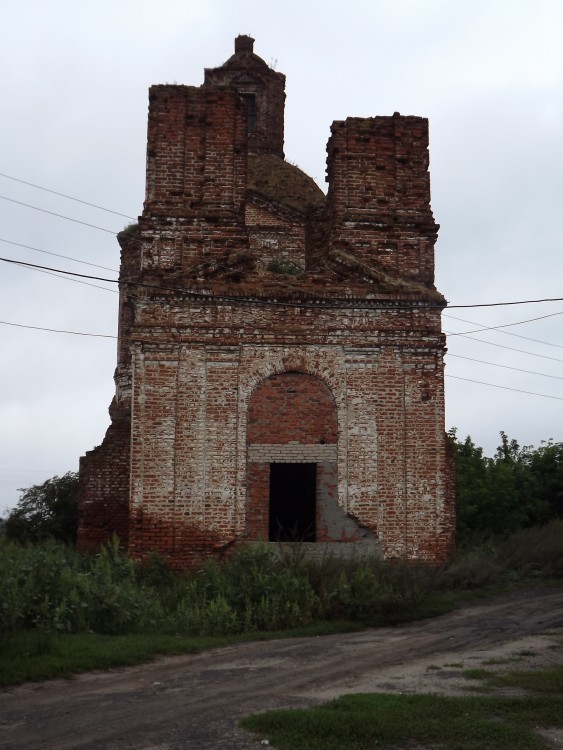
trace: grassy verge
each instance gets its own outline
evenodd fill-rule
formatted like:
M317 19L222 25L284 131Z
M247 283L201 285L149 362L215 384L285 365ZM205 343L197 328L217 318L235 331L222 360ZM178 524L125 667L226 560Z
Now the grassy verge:
M463 549L442 569L414 562L353 559L344 560L327 555L315 561L308 560L297 545L287 556L276 554L284 551L266 544L239 548L226 561L210 560L200 569L176 576L169 568L166 560L155 555L140 565L123 554L116 539L93 557L51 542L22 546L0 537L0 685L64 676L94 668L108 668L142 662L159 654L185 653L235 641L295 635L316 635L404 622L444 614L463 597L563 577L563 520L528 530L511 538L484 542Z
M540 697L510 698L491 696L456 698L427 695L361 694L346 696L312 709L269 712L244 719L241 726L270 741L279 750L365 750L369 748L439 748L443 750L546 750L551 747L537 732L538 727L563 727L563 696L559 694L544 694Z
M432 695L372 694L349 695L310 709L273 711L246 718L241 723L244 728L269 741L277 750L333 750L344 747L350 750L408 747L448 750L501 750L508 747L514 750L546 750L551 747L540 731L563 727L563 664L543 669L496 671L481 668L463 671L469 681L480 682L472 691L485 691L487 695L474 695L466 697L449 697ZM516 698L493 694L494 689L518 690Z
M538 693L551 693L563 695L563 665L556 665L544 669L530 670L514 670L498 673L485 669L466 670L463 674L469 680L481 680L483 687L488 689L501 688L510 688L531 691Z
M135 634L109 635L89 633L85 634L69 634L31 630L4 635L0 640L0 687L15 685L28 681L39 681L58 678L67 678L81 672L130 666L150 661L159 656L188 654L250 640L270 640L286 637L311 637L359 630L364 627L362 623L341 621L315 623L307 627L286 631L277 631L214 637L156 634Z

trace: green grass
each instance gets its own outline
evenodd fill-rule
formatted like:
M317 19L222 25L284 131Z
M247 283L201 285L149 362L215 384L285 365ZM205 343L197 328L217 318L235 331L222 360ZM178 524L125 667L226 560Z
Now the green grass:
M158 654L192 653L215 645L221 645L221 639L211 639L128 634L115 636L95 634L81 634L71 635L28 631L3 637L0 647L0 685L5 686L30 681L38 681L60 677L68 677L75 673L92 670L131 665L150 660Z
M27 681L41 681L50 679L70 677L74 674L93 670L130 666L150 661L159 656L196 653L208 649L251 640L271 640L286 637L311 637L343 632L351 632L363 629L363 624L344 621L314 623L307 627L286 631L265 632L218 637L189 637L184 635L140 634L107 635L97 634L70 634L36 631L26 631L2 635L0 639L0 687L20 684Z
M346 696L312 709L272 711L242 720L242 726L262 738L266 738L279 750L365 750L387 748L421 747L448 750L545 750L550 747L536 732L537 727L559 727L563 725L563 695L532 696L520 699L486 696L459 698L424 695L361 694Z
M496 673L481 669L467 670L462 674L469 679L483 680L486 688L511 688L540 693L559 693L563 696L563 665L556 665L545 669L523 670L514 670L506 672Z
M517 656L515 657L497 658L493 658L482 661L483 665L487 666L491 666L504 665L517 662L525 660L523 656Z
M116 538L93 557L52 542L24 546L0 537L0 686L64 676L83 671L135 664L169 653L188 653L224 643L297 635L310 636L401 623L444 614L468 597L493 593L499 585L505 590L530 582L530 569L536 586L540 570L545 586L558 569L556 561L563 558L562 522L519 534L516 545L510 539L462 550L443 569L399 560L388 561L327 558L310 562L300 554L280 559L270 544L245 546L223 561L209 560L202 569L174 575L165 559L156 555L140 564L125 556ZM486 674L472 676L483 683L479 689L487 691Z
M477 680L484 680L492 676L494 674L490 671L482 668L474 668L472 669L468 669L463 671L463 675L466 679Z

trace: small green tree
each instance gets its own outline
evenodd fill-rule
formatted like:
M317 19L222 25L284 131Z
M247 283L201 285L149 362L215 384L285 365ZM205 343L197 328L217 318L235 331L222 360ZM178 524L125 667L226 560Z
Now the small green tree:
M556 443L550 439L541 443L540 447L534 450L528 450L526 458L531 480L530 515L532 523L543 523L556 518L563 518L563 442Z
M5 520L5 529L8 537L22 542L34 542L51 537L68 544L75 544L78 522L78 473L68 471L63 477L54 476L42 484L19 490L22 494L16 506Z
M456 452L457 540L462 541L477 533L505 534L563 517L563 444L545 440L538 450L532 446L521 447L516 440L508 438L504 432L500 432L501 442L493 458L483 456L483 450L468 437L463 442L457 439L455 427L449 433L454 442Z
M456 493L457 535L459 542L474 533L490 527L490 508L494 503L490 496L489 477L488 469L490 460L483 455L483 449L475 444L468 435L463 442L457 439L456 429L452 428L449 433L454 442L456 452L455 457Z

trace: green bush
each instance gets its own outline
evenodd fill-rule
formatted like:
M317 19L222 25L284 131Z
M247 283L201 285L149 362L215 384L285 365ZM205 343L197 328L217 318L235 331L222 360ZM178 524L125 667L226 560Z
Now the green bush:
M434 584L437 589L471 589L510 584L520 581L541 577L561 577L563 573L563 520L557 519L546 524L521 530L509 536L482 536L460 547L444 569L438 574Z
M136 579L136 565L128 558L120 554L117 541L105 547L94 557L81 555L64 545L49 541L34 545L22 545L4 540L0 544L0 567L3 571L0 581L0 600L2 604L2 618L0 629L6 631L35 628L46 631L115 633L124 632L134 625L149 623L151 615L159 614L158 600L150 589L139 585Z
M208 635L218 634L217 624L220 612L225 625L224 633L276 630L302 626L310 623L318 613L317 598L308 580L305 566L287 566L280 562L273 549L264 543L240 548L222 564L211 558L204 568L186 580L178 602L175 626L182 631Z
M80 554L64 544L48 541L36 544L22 544L0 537L0 634L31 630L41 633L147 633L211 636L302 628L319 621L344 620L376 625L407 620L435 611L433 603L440 603L438 593L502 585L538 578L563 575L563 521L558 520L541 527L533 527L506 538L491 537L460 549L442 570L406 561L344 560L327 555L321 561L308 561L299 554L284 556L276 545L258 544L240 548L222 562L211 558L202 569L180 575L172 573L165 559L156 555L138 564L120 551L117 538L97 555Z

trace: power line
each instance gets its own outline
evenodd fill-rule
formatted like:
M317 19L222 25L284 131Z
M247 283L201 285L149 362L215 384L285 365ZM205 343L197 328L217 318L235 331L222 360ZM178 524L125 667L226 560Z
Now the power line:
M2 238L0 238L0 242L6 243L52 256L61 258L85 265L118 273L116 269L84 261L68 256L44 250L38 248Z
M498 330L498 332L505 335L519 338L541 344L551 346L558 348L563 348L563 346L555 343L547 342L530 337L525 336L502 330ZM480 325L474 321L465 320L451 315L443 314L443 317L474 325ZM459 334L454 333L453 333L447 335L457 335ZM465 332L463 335L469 334L471 332ZM562 313L555 313L552 315L558 315ZM521 323L528 322L530 321L521 321ZM518 326L519 323L513 324ZM481 329L484 330L491 330L489 329ZM550 317L549 315L544 317Z
M131 281L124 279L111 279L48 267L17 260L0 257L0 261L31 268L38 268L62 274L112 283L116 283L162 291L170 291L192 296L209 298L216 302L223 301L239 303L244 302L266 306L293 308L316 308L366 310L381 309L404 309L408 310L419 309L443 309L444 305L440 304L424 303L418 306L414 305L380 305L374 304L366 305L347 303L342 299L343 304L337 305L326 304L332 300L327 297L321 297L319 302L314 303L298 302L281 302L249 297L219 294L217 295L200 290L174 287ZM540 299L466 305L447 305L448 309L476 307L486 307L508 305L515 305L546 302L563 301L563 297L559 298L544 298Z
M58 273L40 269L29 269L52 276L59 279L75 283L84 285L101 290L115 294L119 294L117 289L112 289L95 284L90 283L82 280L59 275Z
M529 304L558 301L563 301L563 297L559 298L545 298L502 302L484 303L478 303L462 305L445 305L449 309L462 309ZM117 212L59 192L1 173L1 176L45 191L98 209L136 221L137 218ZM102 231L116 235L118 232L84 222L28 204L4 196L0 196L0 199L8 201L61 218L93 228ZM451 335L466 335L470 333L488 330L495 330L502 328L551 317L551 315L546 315L521 322L483 328L474 331L448 334ZM444 306L439 305L431 306L426 307L437 307L441 308ZM451 316L444 316L454 319L462 320ZM554 313L553 315L558 315L563 313ZM58 271L61 273L70 273L68 272ZM365 309L363 308L353 307L356 309ZM471 324L479 325L476 322ZM472 321L463 321L470 323ZM106 267L98 266L102 268Z
M113 235L117 234L115 231L104 228L63 215L41 208L0 195L0 199L1 199L26 207L60 218L92 228L109 233Z
M452 305L448 304L445 306L449 309L457 309L480 308L487 307L510 306L518 305L550 302L563 301L563 297L558 298L548 298L534 299L511 301L504 302L482 303L459 305Z
M523 369L485 361L465 356L452 354L448 352L447 356L449 357L458 358L474 362L483 364L502 368L524 373L529 374L550 378L552 379L563 380L563 377L559 376L552 375L544 373L540 373Z
M466 336L466 339L505 349L519 353L527 354L527 355L558 362L563 362L563 360L545 355L540 354L526 351L493 342L488 341L479 339L472 336ZM448 335L449 335L449 332L444 332Z
M22 328L52 332L91 337L98 337L116 339L117 336L105 334L97 334L73 331L57 329L46 328L34 326L11 323L6 321L0 321L0 324L3 324ZM505 390L557 400L563 400L563 398L509 387L461 377L447 374L446 377Z
M138 220L136 218L89 202L84 200L43 187L0 172L0 176L44 191L94 208L126 218L136 221Z
M108 292L116 294L118 293L118 289L111 289L79 279L69 277L66 273L62 271L48 270L44 267L35 267L31 264L27 265L23 265L30 270L49 275L59 279L88 286ZM97 277L92 277L85 275L85 278L95 278ZM86 264L90 266L95 264ZM75 262L83 262L77 260ZM107 270L113 270L112 268Z
M446 377L452 378L464 381L488 386L493 387L500 389L508 390L529 395L533 395L546 398L563 401L563 397L552 396L545 394L537 393L519 389L511 388L507 386L502 386L485 382L461 377L447 374Z
M462 336L485 331L497 330L505 328L537 321L552 317L558 316L563 314L563 310L559 312L545 315L512 323L483 327L469 331L463 332L457 332L449 334L451 336ZM443 316L446 317L453 317L451 316Z
M43 331L83 336L92 337L97 337L117 339L117 336L113 335L81 332L66 330L41 327L14 323L0 320L0 324L21 328L38 330Z
M120 283L118 279L110 279L103 277L94 276L89 274L85 274L39 265L17 260L0 257L0 261L1 261L35 270L43 270L61 274L67 276L73 276L111 283ZM153 288L155 288L152 285L144 285Z

